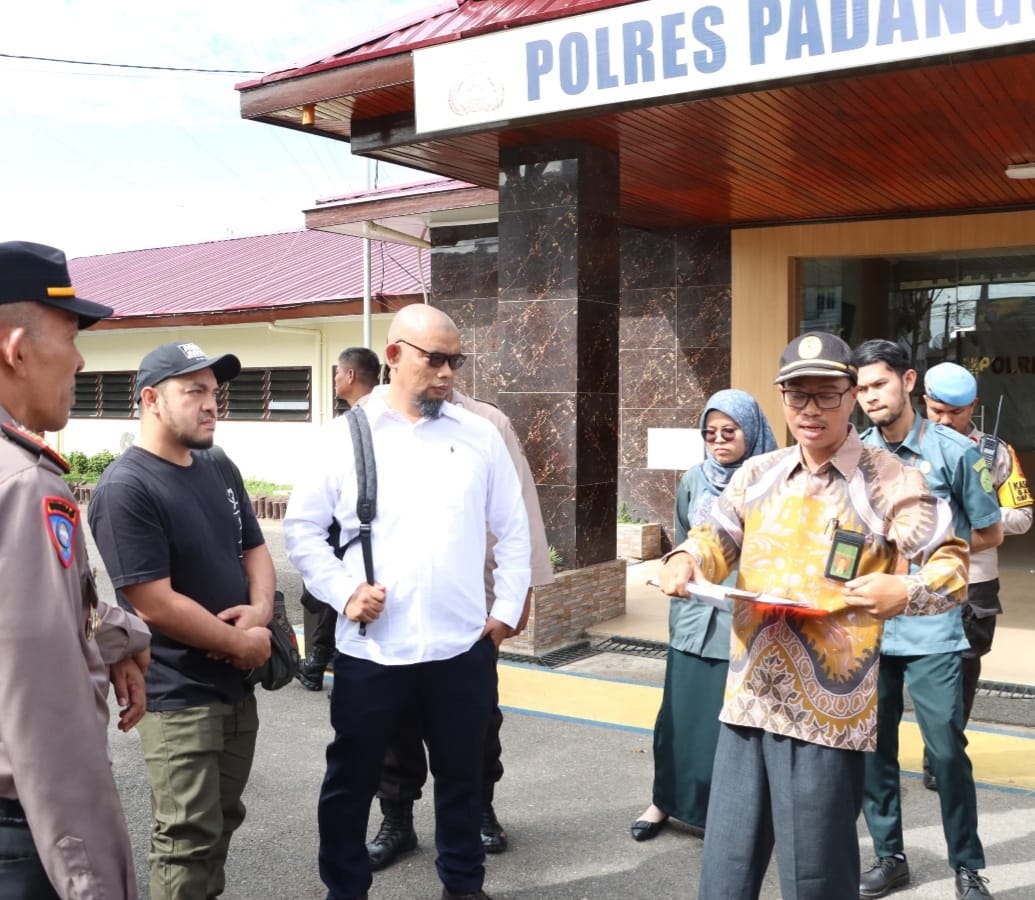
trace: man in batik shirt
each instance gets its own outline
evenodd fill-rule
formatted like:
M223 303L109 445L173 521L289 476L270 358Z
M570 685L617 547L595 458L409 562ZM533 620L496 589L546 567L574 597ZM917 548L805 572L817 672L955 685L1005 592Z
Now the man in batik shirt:
M950 509L931 493L922 475L884 451L864 445L849 422L857 391L850 347L832 334L808 333L792 341L781 356L778 376L787 426L799 445L747 460L713 508L711 517L666 558L660 585L670 595L689 597L688 582L721 582L739 558L738 587L764 596L734 600L730 667L711 791L719 801L709 806L699 900L757 897L775 845L783 896L807 900L855 900L858 896L859 849L856 825L862 798L864 752L876 744L876 689L882 621L897 614L922 615L946 611L966 599L967 544L954 536ZM922 561L919 572L908 576L893 575L900 557Z

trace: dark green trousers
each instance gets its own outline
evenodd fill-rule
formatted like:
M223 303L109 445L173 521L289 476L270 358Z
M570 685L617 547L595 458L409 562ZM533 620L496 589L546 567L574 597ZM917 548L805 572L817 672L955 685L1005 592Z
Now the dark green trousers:
M688 824L703 828L706 820L715 752L720 726L718 715L722 705L729 661L708 659L669 648L662 701L654 729L654 770L653 803L666 814Z
M878 744L875 752L866 754L863 810L877 857L884 857L905 851L902 818L899 762L899 725L903 712L903 687L907 687L913 701L915 714L938 786L944 835L947 843L949 863L954 870L962 866L978 870L986 866L977 826L976 792L963 727L961 675L961 653L957 651L923 656L881 656L878 689Z
M242 796L250 773L259 725L255 695L249 694L236 706L222 703L146 714L137 727L150 779L155 820L149 856L151 879L151 900L171 900L218 897L226 887L224 867L232 834L244 821L245 809Z

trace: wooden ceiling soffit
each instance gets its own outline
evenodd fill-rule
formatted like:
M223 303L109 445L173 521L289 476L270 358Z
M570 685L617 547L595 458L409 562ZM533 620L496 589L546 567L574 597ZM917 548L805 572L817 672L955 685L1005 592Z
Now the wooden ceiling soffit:
M408 54L402 54L272 82L241 89L240 105L242 118L260 121L308 132L315 130L313 126L303 124L303 110L308 106L315 106L332 101L329 111L332 118L350 115L356 98L384 89L405 85L411 88L413 79L412 57ZM329 136L336 137L347 136L349 122L345 118Z
M353 119L352 124L352 143L354 153L361 154L390 149L419 142L416 131L414 111L403 112L369 119Z

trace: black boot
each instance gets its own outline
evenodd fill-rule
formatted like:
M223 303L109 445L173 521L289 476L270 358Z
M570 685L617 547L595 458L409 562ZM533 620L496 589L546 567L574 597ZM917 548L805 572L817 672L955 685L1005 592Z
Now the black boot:
M507 834L496 816L492 803L488 802L483 807L480 830L483 847L486 853L495 854L501 853L506 851L508 844Z
M396 801L381 799L380 804L384 817L377 835L366 845L372 871L379 871L388 867L401 855L416 849L418 841L413 826L413 801Z
M327 648L314 645L309 651L304 659L300 662L296 677L302 686L311 691L319 691L323 689L324 673L333 655L333 648Z

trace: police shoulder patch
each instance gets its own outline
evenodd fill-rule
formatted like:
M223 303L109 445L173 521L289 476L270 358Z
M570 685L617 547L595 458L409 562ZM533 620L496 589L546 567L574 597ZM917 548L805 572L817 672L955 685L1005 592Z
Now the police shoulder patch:
M75 531L79 523L79 508L74 502L66 498L51 496L43 497L43 511L44 525L61 563L66 568L70 567L74 559L74 543Z

